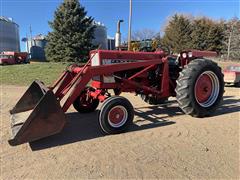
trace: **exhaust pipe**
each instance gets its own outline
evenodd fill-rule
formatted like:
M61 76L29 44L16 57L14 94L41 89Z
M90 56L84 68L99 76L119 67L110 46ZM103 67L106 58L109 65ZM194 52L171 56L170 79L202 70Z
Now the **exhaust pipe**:
M119 20L117 24L117 31L115 37L115 47L118 48L120 47L121 43L121 39L120 24L125 21L121 20Z

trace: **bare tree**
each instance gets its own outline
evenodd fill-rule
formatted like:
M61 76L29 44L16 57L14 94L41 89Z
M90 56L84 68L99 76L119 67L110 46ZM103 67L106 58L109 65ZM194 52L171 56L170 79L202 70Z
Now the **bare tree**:
M232 59L239 59L240 57L240 20L238 18L234 18L232 19L226 23L225 36L226 40L225 41L226 48L227 60Z
M145 29L134 31L132 34L132 40L139 41L141 40L152 39L155 37L156 37L157 33L155 30L145 28Z
M227 45L228 43L227 48L227 60L229 60L231 47L231 41L233 33L234 24L233 23L230 27L228 41Z

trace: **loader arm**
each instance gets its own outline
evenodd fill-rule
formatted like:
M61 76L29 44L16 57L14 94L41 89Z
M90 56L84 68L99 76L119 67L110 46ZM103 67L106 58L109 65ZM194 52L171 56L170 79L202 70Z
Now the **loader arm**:
M93 51L89 60L84 66L80 67L73 66L69 68L58 78L52 86L48 88L41 81L34 81L32 84L10 112L11 118L12 138L8 141L12 145L16 145L37 140L60 132L64 127L66 120L65 113L74 102L81 94L93 77L100 76L110 76L114 77L114 73L129 70L134 70L140 68L144 68L145 70L137 74L130 79L122 79L123 83L130 85L134 88L142 88L140 83L134 81L134 78L140 74L152 68L156 65L163 64L167 64L167 58L161 57L161 55L156 53L154 54L140 54L129 52L105 51ZM120 63L106 64L100 64L96 66L92 62L94 58L96 64L96 54L102 52L102 59L111 57L117 61L121 61ZM96 92L91 92L92 96L104 101L106 97L101 94L101 90L97 90ZM165 93L166 97L166 91L159 91L146 86L142 86L144 90L158 94ZM164 66L164 70L165 74L168 74L168 66ZM168 92L168 83L165 82L165 88ZM167 77L164 81L168 81ZM123 59L118 60L119 57Z
M150 60L148 61L138 62L119 64L108 65L96 66L87 66L82 68L84 69L79 69L79 71L69 84L71 84L70 87L72 88L67 88L62 91L59 95L58 98L62 100L65 95L67 99L63 104L64 104L62 108L65 113L71 105L81 92L86 86L94 76L105 75L111 75L116 72L133 69L161 64L162 62L158 60ZM63 79L62 84L66 84L67 79ZM67 78L67 76L64 77ZM69 87L69 85L66 86ZM71 91L71 93L68 92Z

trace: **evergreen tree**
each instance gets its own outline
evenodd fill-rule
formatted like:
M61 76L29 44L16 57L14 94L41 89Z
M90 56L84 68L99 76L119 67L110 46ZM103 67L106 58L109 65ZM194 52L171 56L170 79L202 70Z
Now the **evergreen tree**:
M93 18L86 16L87 12L86 12L84 7L81 6L78 0L64 0L64 2L59 6L55 12L54 19L52 22L49 22L50 27L52 28L52 32L49 32L47 37L48 43L46 49L45 48L47 60L51 61L60 62L60 61L65 62L76 62L85 61L88 57L89 51L93 49L92 41L94 34L94 30L95 26L93 24Z
M192 48L200 50L206 50L208 45L207 44L207 40L208 34L210 27L209 29L211 23L208 19L204 18L198 18L193 21L193 30L191 35L192 41L191 40L192 46Z
M225 40L224 33L224 27L222 23L223 22L213 22L213 23L210 27L209 32L208 30L207 42L207 46L206 50L215 51L216 51L219 55L224 47L224 38Z
M194 49L205 50L209 50L218 52L218 53L222 50L223 46L224 32L222 24L214 21L205 17L201 18L198 18L193 21L193 30L191 35L192 41L192 46Z
M191 48L191 38L192 28L190 20L186 17L182 15L175 14L170 20L168 23L168 24L165 29L165 33L162 39L162 44L169 47L173 52L178 53L183 50Z

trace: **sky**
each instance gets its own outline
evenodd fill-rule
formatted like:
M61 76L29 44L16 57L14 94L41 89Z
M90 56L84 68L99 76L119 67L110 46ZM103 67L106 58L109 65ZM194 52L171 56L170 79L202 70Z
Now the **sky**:
M132 30L135 31L143 29L151 29L157 32L159 32L167 21L170 16L176 13L190 14L194 16L207 16L217 20L218 19L230 19L234 16L240 18L240 0L133 0L133 9ZM48 24L53 18L54 12L59 5L61 4L62 0L0 0L0 15L13 18L14 21L19 25L20 35L21 38L26 37L27 33L29 36L29 27L32 26L33 35L42 34L46 34L51 30ZM114 37L116 30L116 24L119 19L123 19L125 21L122 25L121 29L123 38L126 39L127 35L128 27L129 0L80 0L81 5L84 6L87 12L88 16L92 16L95 20L103 23L107 28L108 36ZM21 50L25 50L25 45L21 42Z

